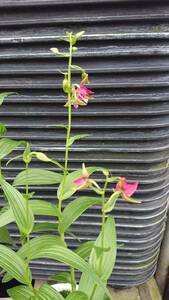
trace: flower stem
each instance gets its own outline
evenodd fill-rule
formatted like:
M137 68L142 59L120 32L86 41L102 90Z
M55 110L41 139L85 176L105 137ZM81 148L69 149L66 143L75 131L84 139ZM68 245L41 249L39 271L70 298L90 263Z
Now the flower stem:
M72 41L72 35L70 32L70 38L69 51L68 70L67 78L68 82L69 91L68 92L68 122L66 138L65 161L64 169L63 182L62 187L61 196L59 200L58 207L60 214L62 214L62 196L64 192L64 189L66 181L66 177L68 173L68 168L69 150L69 142L71 131L72 116L72 112L71 93L72 95L71 86L71 74L72 56L72 51L73 53L72 46L73 48ZM73 267L70 267L71 282L72 290L73 291L77 290L76 289L75 271ZM65 240L63 231L62 233L61 231L61 238L63 241ZM59 224L61 221L63 220L59 220Z
M105 218L106 220L105 211L105 196L106 190L108 183L108 176L106 176L106 178L104 186L102 192L102 218L101 235L101 247L103 250L103 254L104 252L104 246L105 230ZM101 255L99 265L99 272L100 276L102 272L102 265L103 259L103 255ZM92 300L94 296L96 291L97 285L94 285L93 290L90 297L90 300Z
M29 218L29 202L28 204L29 198L29 185L28 176L29 168L29 164L30 163L26 162L26 207L27 219L28 222ZM29 266L30 260L30 234L28 234L26 235L27 245L27 253L26 268L26 272L28 273ZM31 283L30 282L30 287L32 287Z

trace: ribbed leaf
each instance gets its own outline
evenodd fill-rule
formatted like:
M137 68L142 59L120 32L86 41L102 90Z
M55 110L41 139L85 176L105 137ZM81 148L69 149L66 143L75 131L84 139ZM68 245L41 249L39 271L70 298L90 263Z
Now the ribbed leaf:
M64 244L61 240L60 237L58 237L54 235L42 235L44 236L37 237L30 240L30 249L31 253L37 252L42 247L46 247L54 245L60 245L64 246ZM26 243L18 250L17 254L23 259L25 259L27 256L27 243ZM4 283L10 281L12 278L8 273L4 275L3 280Z
M65 247L58 245L55 244L50 246L50 245L45 242L46 243L38 243L38 247L36 244L36 247L31 247L30 254L31 261L32 259L47 258L59 261L71 266L75 268L89 276L90 280L102 288L107 295L111 298L111 296L109 292L105 286L99 278L95 273L92 267L87 263L79 256L75 253Z
M51 223L47 222L42 222L44 223L40 223L34 224L34 226L32 230L32 234L33 233L45 231L55 231L55 233L58 229L58 224Z
M13 222L14 222L15 218L14 220L14 216L12 211L9 207L9 209L0 215L0 227L2 227Z
M117 200L118 200L119 196L120 196L121 192L117 191L113 193L105 204L105 212L108 213L106 212L111 212L113 210Z
M71 283L71 278L70 273L66 272L60 272L60 273L50 276L50 279L55 281L58 282L67 283Z
M4 226L5 227L1 227L0 230L0 240L1 242L9 244L14 245L14 243L7 228Z
M29 201L30 205L30 206L32 210L35 215L47 215L57 217L59 216L59 212L57 207L53 204L49 202L42 200L31 200Z
M32 290L27 286L21 285L22 286L18 286L7 290L9 296L14 300L26 300L30 298L32 296L34 296L34 294Z
M61 182L61 184L59 186L57 196L58 194L58 199L65 200L67 199L75 193L78 189L78 187L74 184L74 180L82 176L82 170L77 170L67 175L66 180ZM90 175L96 171L101 169L98 168L98 167L88 167L87 170Z
M29 200L29 204L32 211L34 215L44 215L55 216L55 217L59 215L59 213L57 207L53 204L49 202L42 200ZM9 209L0 215L0 227L2 227L6 225L15 221L14 215L11 208L9 208Z
M70 137L69 142L69 146L70 146L77 140L79 140L87 137L91 135L87 134L80 134L82 135L77 135Z
M84 259L88 258L94 245L94 241L89 241L87 242L86 242L79 246L75 251L78 255Z
M22 258L16 253L7 247L3 245L0 245L0 267L10 274L11 276L20 282L24 284L29 284L31 277L30 271L28 269L28 273L26 276L26 264Z
M89 260L90 264L101 278L101 279L106 286L107 281L111 274L114 267L115 262L116 258L116 252L117 248L116 239L116 235L115 222L113 218L109 216L105 224L104 247L105 248L111 250L107 251L107 250L102 252L102 258L97 256L96 250L93 248L90 255ZM84 274L83 274L80 280L79 286L79 290L82 291L86 292L89 298L94 288L94 284L91 281L89 277ZM97 299L103 300L105 292L99 287L97 287L93 300L99 300ZM95 246L101 248L102 246L101 237L101 233L98 238L97 238L95 242Z
M60 227L61 231L65 232L74 221L87 209L92 206L100 202L101 202L101 198L91 197L82 196L70 202L65 208L62 215L63 220L61 228Z
M22 194L7 182L3 179L1 177L0 184L1 182L1 186L6 197L12 210L16 222L21 232L26 234L30 233L33 227L34 221L33 214L30 207L28 202L28 214L27 211L27 204L25 199Z
M0 160L1 160L9 154L14 150L20 145L24 143L23 141L17 141L5 138L4 138L0 140L0 150L1 148L0 155Z
M66 300L89 300L89 297L83 292L78 291L74 292L70 294L66 297Z
M38 169L30 168L28 173L28 177L29 185L33 185L31 186L38 185L48 185L60 183L63 177L64 176L55 172L50 171L43 169ZM14 186L18 186L25 185L26 181L26 171L24 170L17 175L13 183Z
M46 284L45 284L39 289L40 295L44 296L43 295L47 297L46 299L49 300L64 300L63 296L52 287L50 285Z

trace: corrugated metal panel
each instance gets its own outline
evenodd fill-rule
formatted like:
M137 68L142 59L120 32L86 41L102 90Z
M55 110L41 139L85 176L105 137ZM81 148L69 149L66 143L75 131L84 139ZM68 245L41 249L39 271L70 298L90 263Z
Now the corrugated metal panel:
M74 112L73 132L89 133L93 135L75 144L70 154L70 165L71 171L81 166L81 162L86 161L87 166L95 164L109 167L114 174L125 175L131 181L138 179L140 183L136 196L143 200L141 205L129 205L120 200L115 211L118 233L118 241L124 245L119 249L116 266L109 283L118 286L130 286L139 284L147 280L155 272L157 257L164 229L167 201L169 180L169 173L167 169L167 162L169 155L169 45L169 4L164 1L84 0L56 0L34 0L30 1L8 0L0 0L0 25L0 90L17 90L18 94L7 99L0 111L0 120L8 125L8 137L26 139L30 141L33 149L45 151L62 162L64 155L64 130L48 126L49 124L66 122L67 113L63 105L65 101L61 89L61 76L57 70L66 68L64 60L56 57L49 51L51 47L65 48L65 44L61 40L61 36L67 31L86 30L86 35L79 43L79 52L75 55L74 63L83 65L90 73L91 87L95 92L96 98L86 107ZM72 232L76 233L83 241L96 237L100 227L100 210L97 206L88 210L76 223L72 228ZM50 261L33 261L32 266L35 278L43 278L65 268L61 264ZM56 187L41 187L36 189L38 197L56 202ZM9 180L25 166L18 160L6 168L4 162L4 172ZM12 234L18 243L18 234L14 225L10 226ZM72 238L67 237L69 244L73 247L77 246L78 242ZM34 161L32 166L39 166L38 162ZM52 170L52 165L43 165ZM43 221L42 216L38 221ZM75 72L74 78L78 77Z

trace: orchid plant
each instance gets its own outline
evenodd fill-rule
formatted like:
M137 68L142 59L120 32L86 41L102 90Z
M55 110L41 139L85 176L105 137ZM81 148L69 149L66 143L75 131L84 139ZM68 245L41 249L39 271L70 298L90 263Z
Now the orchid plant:
M72 109L78 110L82 106L86 106L95 93L86 87L89 82L88 74L83 68L72 63L73 53L78 51L76 44L84 32L73 34L67 31L65 41L68 45L68 52L62 52L56 48L50 49L54 54L68 60L67 72L64 72L63 89L67 99L64 106L68 111L68 124L57 124L51 126L62 126L66 132L66 140L64 165L55 160L44 153L32 151L29 142L12 140L7 138L0 138L0 162L18 147L22 146L23 151L17 158L22 159L25 167L15 178L12 184L7 182L0 166L0 183L4 196L4 206L0 212L0 239L4 242L0 246L0 262L2 281L7 282L14 278L22 284L8 290L9 296L14 300L26 299L33 300L49 299L64 300L63 296L47 283L42 285L39 289L34 288L32 281L32 275L30 267L31 261L35 259L46 258L56 260L70 266L70 273L64 272L52 276L51 280L71 283L71 291L66 300L95 300L112 299L107 287L107 283L115 264L117 248L115 221L111 213L118 199L121 198L128 202L139 203L132 196L137 188L138 182L128 184L125 177L112 176L107 168L85 166L84 162L81 169L70 172L69 167L69 152L72 144L87 135L71 135L72 119ZM100 204L102 217L100 234L95 241L89 241L82 244L74 251L70 250L64 235L70 234L69 228L87 209L96 204ZM30 192L30 188L42 185L58 185L56 204L37 198L34 192ZM6 226L12 222L16 223L20 236L21 246L18 250L8 231ZM59 172L51 171L41 168L32 168L30 162L34 159L53 164ZM38 223L35 215L43 215L55 217L56 222L52 224L48 222ZM89 189L93 192L93 196L80 196L72 200L72 196L84 189ZM73 83L72 72L79 72L79 83ZM102 187L95 178L97 173L105 179ZM82 273L77 288L76 269ZM37 237L32 237L31 233L42 233ZM21 186L26 188L24 194L19 190ZM5 133L5 127L1 124L1 133ZM108 198L107 194L108 187L112 192ZM69 199L68 204L63 206L63 202ZM12 244L13 250L8 246L3 244ZM2 102L7 93L2 96ZM54 234L49 234L51 230ZM8 164L15 158L13 157ZM44 234L45 230L49 233Z

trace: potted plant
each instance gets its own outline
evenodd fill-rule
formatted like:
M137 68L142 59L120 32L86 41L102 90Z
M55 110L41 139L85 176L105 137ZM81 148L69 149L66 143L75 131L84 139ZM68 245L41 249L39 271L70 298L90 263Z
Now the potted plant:
M67 72L62 73L64 77L63 82L63 90L66 95L67 100L64 106L68 111L68 120L67 124L56 124L52 126L60 126L64 128L66 133L65 160L63 165L52 158L48 157L45 153L32 151L28 142L12 140L7 138L0 139L0 161L19 146L23 146L23 153L19 156L23 161L26 169L18 174L11 185L6 180L0 167L0 183L5 199L5 203L0 213L0 229L3 234L4 242L13 243L6 227L9 223L15 222L18 228L20 235L21 246L19 250L12 249L3 244L0 244L0 265L3 277L2 282L8 282L14 278L21 284L12 288L8 289L8 295L14 300L27 299L34 300L45 299L62 300L66 298L68 300L100 300L111 299L111 295L107 287L107 282L115 265L117 247L115 222L113 216L109 214L113 209L117 200L120 197L129 202L134 203L139 203L131 197L137 189L138 182L128 184L125 177L112 176L107 168L85 166L84 162L82 168L73 172L69 172L69 151L72 144L78 140L87 137L80 134L72 136L71 132L72 120L72 109L76 110L81 106L86 106L95 92L86 87L89 81L87 72L81 67L73 64L72 60L74 52L78 51L76 44L84 32L73 34L67 31L65 41L68 45L68 52L64 53L56 48L50 49L54 54L65 58L68 62ZM89 241L80 245L75 251L69 249L65 239L65 235L68 231L70 227L84 211L96 204L100 204L102 214L100 234L95 241ZM32 276L30 268L30 262L35 259L44 258L56 260L70 266L70 274L63 272L52 277L53 280L63 282L70 284L70 291L67 296L62 294L59 290L47 283L36 289L32 283ZM30 186L45 185L50 185L54 185L58 184L57 198L56 205L36 198L35 194L30 192ZM41 161L53 164L60 169L59 173L41 168L31 168L31 163L32 159L37 159ZM56 223L52 224L48 222L38 224L35 220L35 215L43 215L55 217ZM93 192L93 196L79 196L73 200L70 198L82 189L91 189ZM81 78L78 83L74 82L72 78L72 71L79 71ZM51 234L42 234L35 238L31 238L31 233L45 231L43 229L54 232ZM97 174L104 178L104 183L101 187L94 177ZM82 274L77 287L75 272L77 268ZM111 195L108 199L106 193L108 186L112 191ZM25 186L25 194L19 191L20 186ZM70 201L63 209L63 201L70 199ZM1 124L1 132L5 133L5 127ZM7 94L2 96L2 101Z

